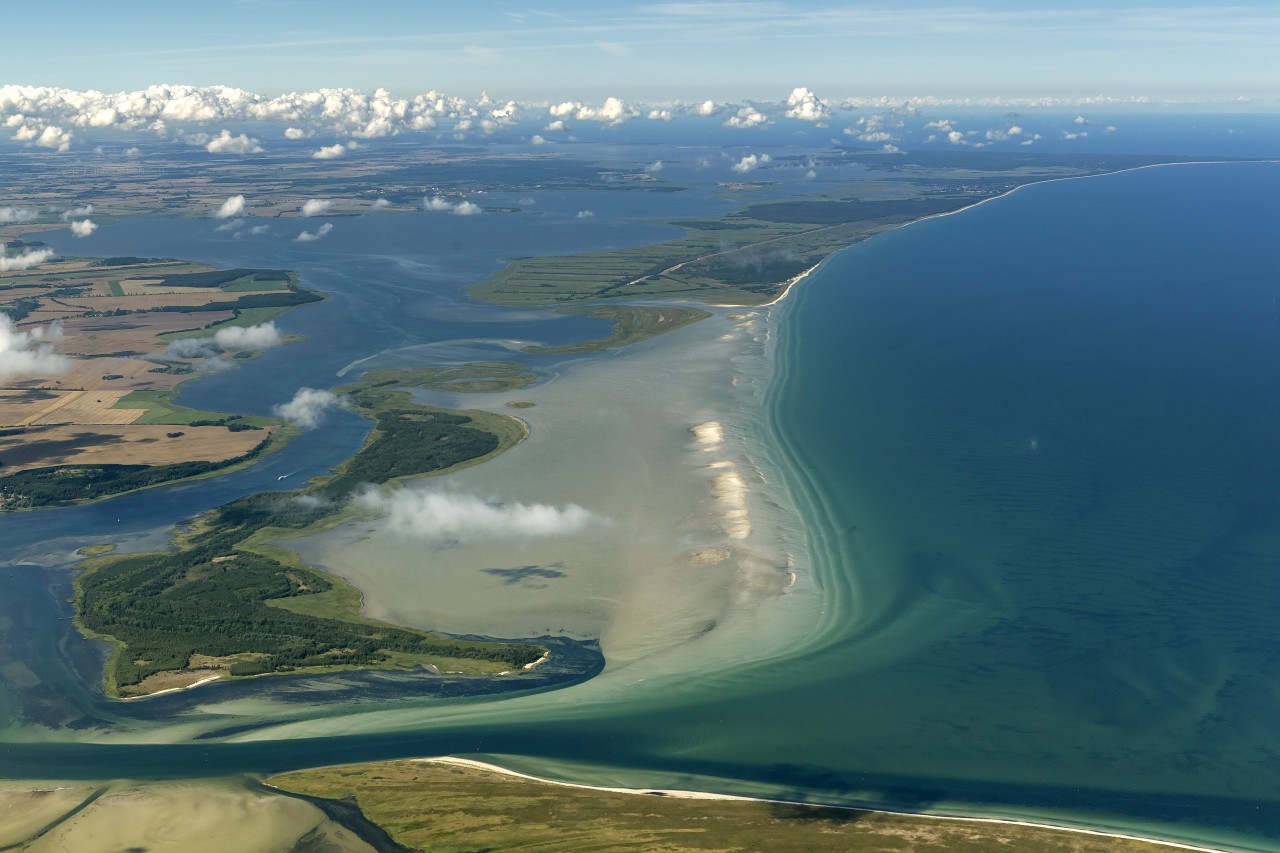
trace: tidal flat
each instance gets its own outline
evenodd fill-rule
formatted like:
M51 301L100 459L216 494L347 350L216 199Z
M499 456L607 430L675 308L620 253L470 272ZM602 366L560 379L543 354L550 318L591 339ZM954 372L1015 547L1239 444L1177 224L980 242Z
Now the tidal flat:
M766 328L761 310L720 309L713 317L626 350L550 369L554 378L540 385L503 394L464 395L467 406L511 413L510 402L534 402L519 413L530 425L529 439L505 455L478 466L427 481L409 482L405 491L437 499L441 513L477 513L477 504L494 510L543 512L549 519L544 528L523 532L464 524L438 535L382 519L360 519L307 539L290 541L304 559L350 581L363 592L366 615L400 624L505 637L565 636L580 639L598 637L607 662L602 684L637 666L651 676L693 665L704 656L687 648L729 630L736 621L795 591L793 569L801 546L783 496L773 492L748 426L765 367ZM419 391L419 401L458 404L458 399Z

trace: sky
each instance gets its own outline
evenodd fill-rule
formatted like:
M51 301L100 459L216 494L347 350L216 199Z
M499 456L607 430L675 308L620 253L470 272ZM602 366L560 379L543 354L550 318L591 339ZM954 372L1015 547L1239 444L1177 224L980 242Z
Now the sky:
M802 85L824 98L937 96L945 98L1135 96L1186 103L1253 103L1257 109L1280 109L1280 3L1247 1L1220 5L1176 0L1047 2L900 0L837 2L534 2L394 0L202 0L193 3L168 0L44 0L23 10L21 26L10 30L0 83L126 92L159 83L232 86L267 95L329 87L386 88L401 96L434 90L471 98L486 90L495 98L525 101L598 100L612 96L648 101L778 99Z

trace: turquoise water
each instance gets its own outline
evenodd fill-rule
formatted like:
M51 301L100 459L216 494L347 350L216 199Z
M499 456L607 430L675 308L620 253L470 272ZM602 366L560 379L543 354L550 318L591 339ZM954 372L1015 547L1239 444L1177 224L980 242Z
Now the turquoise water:
M768 402L779 457L809 527L812 569L823 607L785 658L711 674L675 695L635 685L625 710L579 710L567 721L547 712L452 716L406 731L295 741L169 745L14 744L0 752L11 775L181 774L270 770L323 762L446 752L502 754L572 775L647 784L672 782L827 801L1035 816L1146 831L1249 849L1280 849L1280 618L1280 251L1274 238L1280 165L1236 164L1166 168L1035 186L963 213L910 226L842 252L778 307L776 370Z

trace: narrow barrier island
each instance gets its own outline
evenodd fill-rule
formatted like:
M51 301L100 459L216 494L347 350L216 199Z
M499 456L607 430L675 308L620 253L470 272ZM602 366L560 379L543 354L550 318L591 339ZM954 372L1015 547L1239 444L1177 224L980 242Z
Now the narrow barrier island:
M401 849L419 851L543 849L559 851L660 850L669 853L772 851L942 851L968 853L1004 850L1028 853L1090 853L1108 851L1155 853L1172 848L1153 842L996 821L973 821L662 791L605 789L565 785L506 774L481 766L448 763L410 760L321 768L271 777L266 784L320 803L355 805L364 818L382 828Z
M425 666L469 674L491 674L522 669L542 659L548 651L535 645L459 640L380 622L361 616L359 592L347 583L306 566L292 553L272 542L329 524L350 512L348 498L361 488L392 483L404 477L441 472L488 459L523 439L524 424L515 418L474 411L448 411L410 403L407 391L364 384L344 389L350 406L376 422L366 444L334 473L294 492L253 494L208 512L174 538L177 551L100 557L89 560L76 582L76 624L86 636L108 639L114 648L105 670L105 690L115 697L134 697L193 685L208 679L303 671L316 672L356 668L409 668Z

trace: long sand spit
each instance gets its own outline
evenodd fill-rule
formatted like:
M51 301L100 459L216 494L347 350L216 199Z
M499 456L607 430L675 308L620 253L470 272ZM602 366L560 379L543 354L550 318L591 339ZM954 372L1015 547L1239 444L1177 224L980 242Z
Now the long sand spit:
M727 794L683 789L613 787L569 782L536 776L503 767L497 764L459 757L436 757L418 760L429 763L475 768L538 783L579 789L645 796L659 795L678 799L757 802L793 806L810 806L815 804L797 801ZM903 810L854 808L825 806L854 812L910 815L923 819L964 823L991 824L1039 828L1092 836L1150 843L1173 849L1195 851L1202 853L1228 853L1220 849L1182 843L1130 834L1043 822L1005 818L936 814Z

